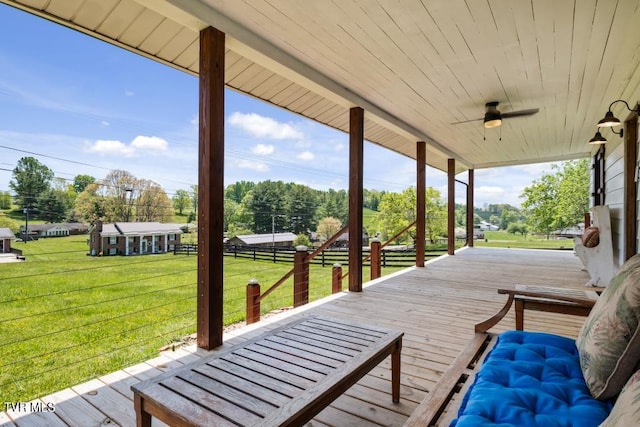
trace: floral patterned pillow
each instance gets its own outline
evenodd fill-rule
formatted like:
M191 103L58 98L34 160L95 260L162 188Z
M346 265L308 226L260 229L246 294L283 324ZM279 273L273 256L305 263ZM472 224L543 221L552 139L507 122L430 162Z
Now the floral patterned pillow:
M598 399L609 399L618 395L626 382L640 364L640 254L636 254L624 263L599 298L582 328L576 341L580 357L580 362L585 381L592 395Z
M624 387L613 408L610 414L599 427L611 427L630 426L637 425L640 418L640 370L632 376Z

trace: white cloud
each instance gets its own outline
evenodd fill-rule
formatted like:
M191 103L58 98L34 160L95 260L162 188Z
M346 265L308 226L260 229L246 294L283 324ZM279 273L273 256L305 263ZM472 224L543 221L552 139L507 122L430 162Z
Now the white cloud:
M135 95L135 93L134 92L129 90L125 90L125 96L127 97L131 97Z
M257 145L251 149L251 152L256 155L262 155L264 156L269 155L274 153L275 149L276 148L272 145L259 144Z
M304 138L304 134L290 124L279 122L271 118L262 116L255 113L244 114L239 112L235 112L230 115L228 119L228 123L233 126L241 129L256 137L280 140L285 139L300 139Z
M131 147L139 151L149 151L162 152L167 151L169 145L167 141L161 138L155 136L151 136L151 137L139 135L131 142Z
M144 154L153 154L167 151L169 145L167 141L161 138L153 136L149 137L140 135L135 138L129 145L117 140L97 140L92 143L86 143L86 151L109 156L117 156L132 157Z
M498 195L503 194L505 193L505 189L501 187L491 186L479 186L473 191L479 194L486 195Z
M114 155L121 156L130 157L134 155L134 150L132 147L128 146L120 141L114 140L97 140L92 144L88 147L87 151L94 152L103 155Z
M234 160L231 164L235 167L243 169L247 169L259 172L267 172L270 170L268 165L262 162L259 162L242 159Z
M313 153L309 151L306 151L301 153L296 156L299 160L308 161L309 161L313 160L315 156L314 155Z
M110 126L110 123L108 121L104 120L100 122L101 126L105 127Z

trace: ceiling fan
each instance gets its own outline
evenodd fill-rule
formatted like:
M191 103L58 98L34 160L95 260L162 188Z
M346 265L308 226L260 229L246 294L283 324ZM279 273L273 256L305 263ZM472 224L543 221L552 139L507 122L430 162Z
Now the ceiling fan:
M483 120L485 128L491 128L501 126L503 119L532 115L539 112L538 108L501 113L497 108L499 101L493 101L485 104L486 112L483 118L481 118L451 123L453 125Z

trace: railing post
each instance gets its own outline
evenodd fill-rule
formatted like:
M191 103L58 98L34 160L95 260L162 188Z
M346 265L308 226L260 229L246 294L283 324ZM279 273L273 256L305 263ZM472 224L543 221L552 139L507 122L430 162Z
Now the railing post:
M371 280L378 279L381 275L381 243L378 238L374 238L371 242L370 247L370 276Z
M337 293L342 292L342 269L341 264L337 263L336 262L333 266L332 271L332 292L333 294Z
M253 278L248 281L246 292L246 324L254 323L260 321L260 303L259 299L260 295L260 286L258 280Z
M294 281L293 294L294 307L298 307L308 303L309 263L307 262L308 250L307 246L301 245L296 247L296 252L294 256Z

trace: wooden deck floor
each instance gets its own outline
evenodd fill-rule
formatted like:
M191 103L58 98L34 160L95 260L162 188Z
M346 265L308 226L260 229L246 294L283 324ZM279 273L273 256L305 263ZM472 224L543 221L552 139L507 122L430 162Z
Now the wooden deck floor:
M384 361L308 424L312 426L401 426L472 335L473 325L495 313L505 301L505 296L496 294L497 288L523 284L565 287L582 289L588 277L571 251L543 251L479 248L467 248L452 256L439 258L423 268L413 268L378 280L365 287L362 293L342 293L271 318L229 334L224 347L259 334L263 328L273 328L286 318L311 314L329 315L404 331L401 384L401 402L393 405L390 394L390 360ZM0 412L0 426L135 426L135 420L130 385L196 359L207 353L191 347L173 352L163 353L160 357L41 398L39 402L55 404L55 412L42 412L29 414L19 411ZM525 315L525 329L545 331L575 337L584 318L534 312ZM512 312L497 326L496 331L514 329L514 318Z

